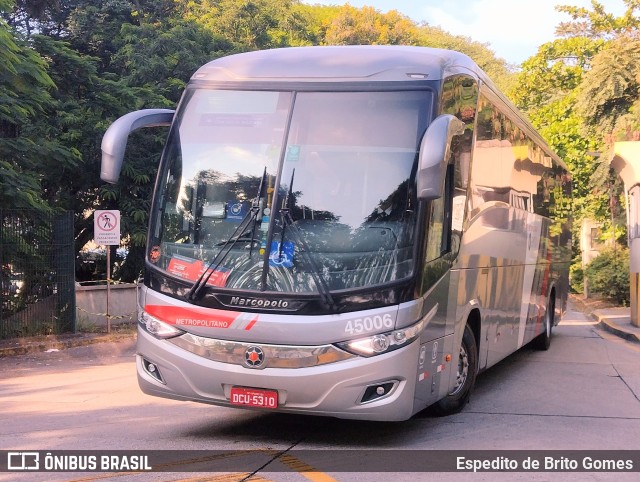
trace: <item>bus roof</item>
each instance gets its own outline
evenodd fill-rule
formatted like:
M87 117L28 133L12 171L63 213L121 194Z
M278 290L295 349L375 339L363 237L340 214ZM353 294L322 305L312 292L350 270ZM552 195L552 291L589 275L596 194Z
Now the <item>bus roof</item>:
M387 82L399 82L440 81L452 75L463 74L476 78L498 98L503 106L517 122L547 153L556 163L566 169L566 165L551 149L522 113L496 87L491 80L471 58L457 51L415 46L370 45L346 46L315 46L293 47L246 52L218 58L204 65L193 74L191 80L197 82L230 83L266 83L271 84L288 83Z
M449 50L407 46L386 46L327 46L293 47L249 52L222 57L206 64L193 75L192 80L215 81L284 81L288 82L349 81L387 81L440 80L452 73L459 73L461 69L477 77L482 76L480 69L469 57L461 53Z

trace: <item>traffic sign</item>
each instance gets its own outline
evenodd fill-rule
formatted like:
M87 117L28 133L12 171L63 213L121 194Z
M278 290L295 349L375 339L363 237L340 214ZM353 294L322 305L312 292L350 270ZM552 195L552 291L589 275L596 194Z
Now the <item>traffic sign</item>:
M94 242L98 245L120 245L120 210L96 210L94 213Z

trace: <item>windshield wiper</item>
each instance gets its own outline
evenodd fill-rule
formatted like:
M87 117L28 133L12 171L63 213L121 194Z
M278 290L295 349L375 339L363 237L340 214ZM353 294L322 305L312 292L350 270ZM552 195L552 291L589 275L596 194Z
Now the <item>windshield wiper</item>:
M222 245L220 250L208 264L206 268L200 275L185 297L190 301L196 301L213 273L217 270L234 246L250 231L252 237L249 241L251 245L250 250L250 256L253 249L253 244L255 233L255 229L260 212L260 202L266 182L267 170L265 166L256 196L252 201L251 207L232 234Z
M294 180L295 172L295 168L293 168L289 188L285 197L283 208L280 210L280 214L282 223L282 227L279 246L278 259L281 260L283 251L285 232L287 225L283 217L283 212L286 216L290 216L289 204L292 193L292 188Z
M289 207L295 172L293 168L291 179L284 203L283 207L279 211L282 227L278 257L282 259L285 231L288 225L294 243L302 246L301 252L304 260L310 269L308 270L312 277L319 293L322 301L331 311L336 312L337 308L326 281L322 275L312 256L311 256L309 247L292 217Z

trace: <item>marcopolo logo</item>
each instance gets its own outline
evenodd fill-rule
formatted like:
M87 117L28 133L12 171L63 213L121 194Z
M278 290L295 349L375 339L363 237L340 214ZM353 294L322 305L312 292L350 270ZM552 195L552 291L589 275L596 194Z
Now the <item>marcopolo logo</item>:
M246 297L230 295L215 294L215 298L222 304L229 307L242 307L250 309L265 310L272 310L295 311L303 307L308 302L301 300L287 299L279 298L275 299Z
M256 298L245 298L236 296L232 296L230 300L230 305L237 306L242 306L256 308L267 308L272 309L281 308L285 309L289 307L289 301L281 299L272 300Z
M243 306L261 308L284 308L286 309L289 305L289 301L280 299L276 300L272 300L256 298L244 298L236 296L231 298L231 302L230 304L238 306Z

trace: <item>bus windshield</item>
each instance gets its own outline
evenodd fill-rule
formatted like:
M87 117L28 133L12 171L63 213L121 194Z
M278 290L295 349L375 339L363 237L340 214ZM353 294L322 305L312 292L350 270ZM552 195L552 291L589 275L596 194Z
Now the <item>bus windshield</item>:
M426 91L358 92L303 92L241 91L194 88L187 90L176 117L164 155L152 219L149 261L168 275L195 282L204 274L206 286L231 289L310 293L361 288L393 282L410 276L414 270L413 247L417 203L413 186L420 139L427 125L432 95Z

